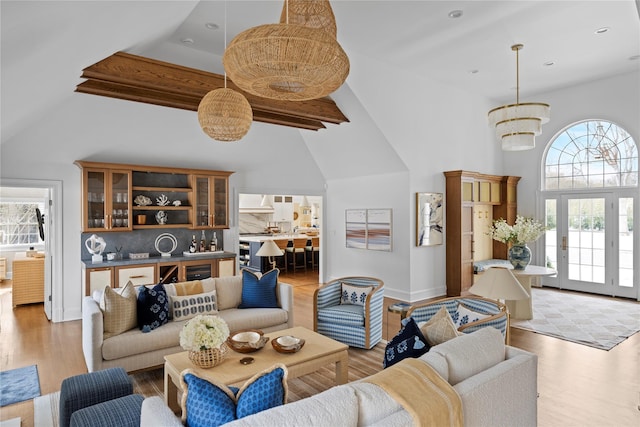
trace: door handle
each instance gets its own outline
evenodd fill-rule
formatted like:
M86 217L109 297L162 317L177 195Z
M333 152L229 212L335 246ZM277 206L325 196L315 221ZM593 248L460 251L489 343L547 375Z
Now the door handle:
M567 238L568 237L564 236L562 238L562 250L567 250Z

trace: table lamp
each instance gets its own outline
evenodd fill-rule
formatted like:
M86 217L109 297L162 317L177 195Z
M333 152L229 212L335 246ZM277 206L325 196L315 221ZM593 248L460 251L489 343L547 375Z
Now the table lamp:
M265 256L269 257L268 260L272 267L272 269L276 267L276 263L273 257L276 256L283 256L283 251L277 246L273 240L267 240L261 245L260 249L256 252L256 256L264 257Z
M481 275L473 286L469 290L470 293L491 299L514 300L519 300L529 298L529 294L527 292L510 270L506 268L497 267L493 267L488 269Z

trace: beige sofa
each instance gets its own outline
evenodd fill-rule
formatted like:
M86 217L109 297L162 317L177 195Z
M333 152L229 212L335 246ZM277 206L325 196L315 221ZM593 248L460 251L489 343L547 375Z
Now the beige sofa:
M179 332L186 321L172 321L148 333L143 333L137 328L132 329L118 335L104 339L103 315L99 305L100 293L82 298L82 345L88 372L119 366L129 372L162 365L165 355L183 351L179 344ZM280 308L238 308L242 298L242 275L201 280L204 292L216 291L219 311L218 315L224 319L232 332L243 329L260 329L267 333L293 327L293 291L291 285L279 282L276 291ZM168 295L176 295L172 284L165 285Z
M496 328L488 327L463 335L433 347L418 359L432 366L444 380L451 384L461 399L464 425L468 427L483 426L490 427L537 426L537 355L505 345L502 334ZM334 387L311 397L271 409L231 422L229 426L399 426L417 425L408 411L382 388L365 380ZM159 396L145 398L142 404L141 415L141 426L182 426L180 419L173 414ZM418 404L429 396L416 394ZM396 365L386 369L394 370ZM400 381L398 387L404 387Z

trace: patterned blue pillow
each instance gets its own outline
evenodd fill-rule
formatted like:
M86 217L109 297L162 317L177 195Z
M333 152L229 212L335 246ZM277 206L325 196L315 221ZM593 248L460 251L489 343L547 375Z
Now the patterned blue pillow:
M249 270L245 269L242 270L242 293L241 302L238 308L279 308L276 293L276 289L279 270L276 268L264 273L260 278L255 274Z
M364 306L368 295L373 289L373 286L358 286L350 285L346 283L341 283L341 295L340 304L348 304Z
M403 327L399 332L387 345L385 351L385 356L383 362L383 367L386 368L408 357L416 358L429 351L430 346L413 318L411 317L402 320Z
M141 286L137 298L137 313L138 325L142 332L149 332L167 323L169 319L169 301L163 284L159 284L150 289L145 286Z
M243 417L257 413L270 408L286 404L287 392L287 371L285 365L277 364L271 368L255 375L245 383L241 389L230 387L212 380L206 380L197 376L193 371L188 369L181 373L181 382L183 390L182 405L182 422L188 427L203 427L218 426Z

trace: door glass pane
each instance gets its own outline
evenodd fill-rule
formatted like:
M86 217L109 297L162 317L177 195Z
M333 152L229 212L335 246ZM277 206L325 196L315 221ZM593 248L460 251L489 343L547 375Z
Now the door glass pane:
M545 265L550 268L557 270L557 201L554 199L545 200L545 212L546 210L545 225L546 229L545 236L545 253L546 261Z
M200 226L205 226L209 225L209 193L210 195L209 186L209 177L198 177L196 185L196 210L197 220L196 224Z
M626 287L633 287L633 239L634 235L633 224L633 198L619 198L619 233L618 237L619 251L619 286Z
M604 198L593 198L589 199L568 199L568 276L569 280L585 281L599 283L604 283L605 247L604 235L605 231L605 202Z

